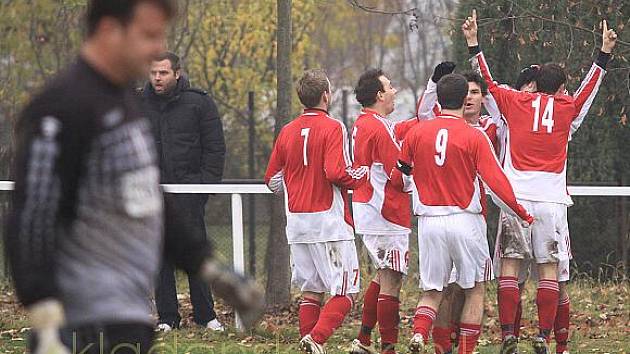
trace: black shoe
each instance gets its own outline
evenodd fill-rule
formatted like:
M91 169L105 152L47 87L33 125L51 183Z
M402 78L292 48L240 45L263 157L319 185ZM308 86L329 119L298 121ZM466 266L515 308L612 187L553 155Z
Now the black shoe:
M499 354L514 354L518 353L518 338L513 335L507 335L503 340Z

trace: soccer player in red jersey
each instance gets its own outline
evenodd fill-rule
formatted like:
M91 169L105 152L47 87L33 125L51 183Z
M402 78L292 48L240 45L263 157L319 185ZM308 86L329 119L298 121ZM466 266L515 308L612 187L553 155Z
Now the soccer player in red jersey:
M570 259L567 208L572 203L566 187L566 169L567 147L571 132L583 120L600 85L618 35L603 22L603 42L601 50L587 77L573 96L567 95L565 89L566 75L563 69L555 64L541 65L536 80L536 92L522 92L497 85L493 80L484 57L479 49L477 35L476 11L462 26L475 65L477 65L505 119L508 129L505 150L504 168L507 176L513 184L519 201L536 214L539 219L532 229L523 229L511 216L501 215L501 275L499 279L499 308L503 337L502 353L513 353L516 349L517 339L514 334L514 325L519 299L517 276L522 261L531 259L536 262L539 277L537 299L540 334L532 341L536 354L549 352L548 344L552 328L564 324L554 324L558 310L568 312L568 302L559 297L559 263ZM555 351L566 349L566 342ZM561 315L560 319L569 319Z
M275 143L265 176L265 182L274 193L284 193L286 201L287 224L286 231L291 253L292 283L301 289L303 298L299 308L300 348L304 353L315 354L325 353L324 343L342 323L353 304L353 295L359 292L359 266L355 247L352 217L349 210L347 190L359 188L368 181L369 169L365 166L353 168L347 148L348 144L346 129L340 121L330 117L327 112L331 99L330 81L322 70L307 70L299 81L297 89L298 97L305 107L305 111L282 129ZM322 308L321 304L326 293L332 295Z
M394 354L399 332L399 295L403 277L407 272L409 235L411 224L410 198L408 194L395 187L392 178L401 178L400 173L392 174L401 150L394 133L394 124L388 117L394 110L394 102L396 90L382 71L377 69L371 69L362 74L355 89L356 98L363 108L352 129L352 153L355 164L368 166L370 170L370 182L355 190L353 196L353 210L356 232L362 235L364 244L377 270L377 274L367 288L364 298L361 330L352 344L350 354L369 354L378 352L371 345L371 332L377 322L381 338L381 353Z
M480 334L485 290L485 282L492 279L492 269L486 233L486 224L482 214L480 186L480 179L488 186L496 203L507 212L519 217L527 226L533 222L533 217L517 202L510 184L501 169L488 139L481 131L472 127L462 118L469 89L466 78L461 75L449 74L440 79L437 86L438 101L442 109L441 114L435 119L419 122L406 136L397 167L406 175L413 175L414 214L418 216L421 286L425 292L420 301L414 317L414 335L410 343L411 352L417 353L424 349L433 322L443 296L442 291L448 284L453 266L458 270L456 282L464 290L466 299L460 322L459 353L472 353Z
M498 126L502 126L500 114L492 98L488 93L486 84L479 74L471 71L462 72L468 83L468 95L466 99L463 117L469 125L478 129L484 133L492 143L498 156ZM453 344L457 345L458 322L460 317L464 301L464 291L455 283L457 270L453 269L449 283L444 293L444 299L441 304L431 333L436 353L451 353ZM427 84L427 87L418 103L418 119L433 119L442 111L437 101L436 85L436 77L441 78L444 71L452 72L455 67L454 63L448 62L442 62L436 66L433 75ZM480 181L480 201L482 205L482 215L486 216L487 206L483 184ZM482 104L490 113L498 114L498 117L490 116L481 114ZM497 119L499 124L494 124Z

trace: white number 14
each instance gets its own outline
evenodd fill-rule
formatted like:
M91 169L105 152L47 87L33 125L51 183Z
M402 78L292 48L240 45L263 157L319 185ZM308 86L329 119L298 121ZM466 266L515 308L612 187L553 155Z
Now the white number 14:
M553 125L554 127L553 112L554 97L549 97L541 119L540 115L541 101L542 96L538 96L532 103L532 107L535 108L534 118L533 125L533 131L535 132L539 131L539 121L543 127L545 125L548 134L552 133Z

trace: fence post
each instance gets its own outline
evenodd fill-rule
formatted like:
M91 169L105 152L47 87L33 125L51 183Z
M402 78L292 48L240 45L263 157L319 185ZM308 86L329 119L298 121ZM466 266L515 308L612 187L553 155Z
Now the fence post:
M239 194L231 194L232 220L233 248L233 257L234 271L239 274L243 275L245 270L244 253L244 244L243 221L243 217L242 196ZM241 331L243 327L239 314L235 311L235 325L237 330Z
M248 210L249 218L248 222L249 228L248 232L249 246L249 272L252 277L256 278L256 252L255 227L256 223L255 200L255 194L250 194L248 197ZM248 159L249 179L255 179L255 157L254 153L255 149L255 126L254 103L255 95L253 91L250 91L248 95L249 123L249 136Z

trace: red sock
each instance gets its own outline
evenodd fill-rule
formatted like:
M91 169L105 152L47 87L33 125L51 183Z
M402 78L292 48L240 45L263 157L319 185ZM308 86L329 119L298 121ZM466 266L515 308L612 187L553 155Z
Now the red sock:
M514 325L514 335L518 338L520 334L521 323L522 313L522 300L521 302L520 297L519 295L519 300L517 308L515 320Z
M481 326L476 324L460 323L460 331L458 351L459 354L471 354L474 350L481 333Z
M331 297L324 306L322 310L317 323L310 333L313 340L319 344L324 344L337 328L342 324L345 317L352 307L352 301L350 297L346 296L338 296Z
M382 294L378 296L377 313L377 317L379 326L379 330L381 338L381 342L384 348L389 344L393 345L398 342L399 327L398 327L400 319L399 314L399 298L392 296Z
M432 324L435 319L437 315L437 311L427 306L419 306L416 310L413 321L413 329L414 333L420 333L423 337L426 343L428 340L430 331Z
M570 301L568 297L560 300L559 303L554 325L554 333L556 344L556 352L561 353L567 350L568 344L569 331L570 323L569 318L570 320Z
M460 323L459 320L457 321L451 321L450 329L451 333L450 331L451 346L456 345L457 345L459 338Z
M451 337L452 329L451 327L433 327L432 332L432 336L436 354L442 354L451 351L452 347Z
M377 304L380 291L380 284L374 281L372 281L368 287L364 295L361 329L358 336L360 342L365 345L371 345L371 332L377 321Z
M300 336L303 337L311 332L311 331L315 326L318 320L320 313L321 305L319 301L314 299L307 298L303 298L300 304L299 309L299 322Z
M498 300L499 312L502 334L502 338L504 338L508 335L515 335L514 326L515 320L519 301L520 301L518 282L516 277L499 277Z
M558 282L554 280L543 279L539 281L536 302L538 309L539 324L540 334L546 338L549 342L549 336L552 328L553 328L558 306L559 298L559 293Z

